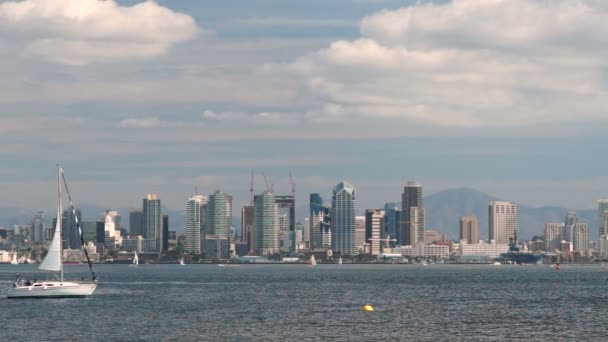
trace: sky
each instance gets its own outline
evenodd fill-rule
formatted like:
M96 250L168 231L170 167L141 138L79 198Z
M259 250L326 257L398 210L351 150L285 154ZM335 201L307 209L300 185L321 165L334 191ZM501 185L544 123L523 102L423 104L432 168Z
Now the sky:
M219 189L233 194L235 209L248 202L250 175L254 170L256 193L265 190L264 174L277 193L290 193L289 172L295 177L298 202L306 203L308 194L316 191L329 198L332 187L345 178L357 188L358 205L363 208L380 207L386 202L399 200L403 185L410 179L423 183L425 195L449 188L471 187L513 202L535 206L556 205L579 209L595 207L595 200L608 196L608 159L606 155L608 124L608 3L597 0L472 0L436 1L331 0L288 1L277 0L199 1L0 0L0 206L47 210L55 206L55 163L62 163L76 202L112 208L138 207L146 193L158 193L167 208L182 209L195 190L207 194Z

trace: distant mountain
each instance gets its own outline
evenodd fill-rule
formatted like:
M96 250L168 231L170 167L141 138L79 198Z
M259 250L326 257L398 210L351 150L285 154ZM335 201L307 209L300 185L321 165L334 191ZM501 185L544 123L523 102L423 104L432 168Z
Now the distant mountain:
M458 239L459 233L459 220L461 216L470 215L477 216L479 223L479 239L488 239L488 205L490 201L500 199L491 195L469 188L457 188L438 192L429 196L424 197L423 201L427 216L426 227L447 234L452 239ZM529 239L536 235L542 235L545 222L563 222L568 209L557 207L548 207L534 208L520 204L520 213L519 222L520 228L519 237L523 239ZM0 226L11 228L16 224L30 224L34 214L32 210L16 208L0 208ZM579 221L589 223L590 238L594 239L597 235L598 222L596 210L576 210ZM163 210L163 214L168 214L170 219L170 229L181 233L185 232L185 211ZM82 205L83 221L93 221L101 218L107 208L93 205ZM121 227L129 227L129 208L124 208L115 209L121 214ZM296 208L297 221L304 222L303 218L308 215L308 203ZM240 208L233 208L233 226L240 230ZM54 211L47 211L47 220L52 220L54 216ZM360 208L361 213L364 208Z
M427 215L426 227L447 234L452 239L458 239L459 233L459 220L461 216L470 215L476 215L479 223L479 239L488 239L488 205L490 201L501 199L467 187L442 191L424 198L423 202ZM568 210L560 207L548 207L534 208L520 204L519 211L519 237L523 239L529 239L536 235L542 235L545 222L563 222ZM597 236L597 230L598 222L595 210L576 210L579 221L588 223L590 238Z

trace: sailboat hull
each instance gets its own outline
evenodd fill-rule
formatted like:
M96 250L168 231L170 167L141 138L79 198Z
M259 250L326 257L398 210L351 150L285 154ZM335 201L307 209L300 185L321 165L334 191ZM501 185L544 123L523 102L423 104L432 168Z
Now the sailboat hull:
M60 282L55 281L49 282L35 283L29 286L15 286L9 289L7 296L9 298L57 298L80 297L86 297L92 295L98 285L95 283L88 283L84 284L71 282Z

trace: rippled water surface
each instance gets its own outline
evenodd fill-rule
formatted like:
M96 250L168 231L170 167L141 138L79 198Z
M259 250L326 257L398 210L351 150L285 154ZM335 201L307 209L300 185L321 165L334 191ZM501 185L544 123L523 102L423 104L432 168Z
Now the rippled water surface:
M608 333L608 269L597 266L565 266L559 271L545 266L441 265L319 265L315 270L299 265L244 265L236 267L219 267L215 265L141 265L137 269L124 265L95 265L102 282L93 296L86 299L5 299L5 292L17 273L43 279L35 265L0 265L0 337L4 341L126 340L132 341L251 340L446 340L605 340ZM86 265L66 265L66 275L75 278L87 275ZM375 312L362 312L363 304L373 304Z

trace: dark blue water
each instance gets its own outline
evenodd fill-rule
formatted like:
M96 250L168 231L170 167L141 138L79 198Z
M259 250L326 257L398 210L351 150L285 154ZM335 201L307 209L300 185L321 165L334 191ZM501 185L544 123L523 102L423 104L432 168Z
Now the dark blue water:
M545 266L383 265L321 265L312 270L301 265L244 265L237 267L219 267L215 265L141 265L138 269L124 265L99 265L95 267L102 280L94 296L86 299L57 299L27 300L5 299L4 294L17 272L43 278L33 265L0 265L0 339L4 341L69 341L74 340L103 341L297 340L523 340L605 340L608 333L608 270L598 266L565 266L559 271ZM66 273L76 278L87 275L87 266L66 266ZM363 304L373 304L375 312L362 312Z

